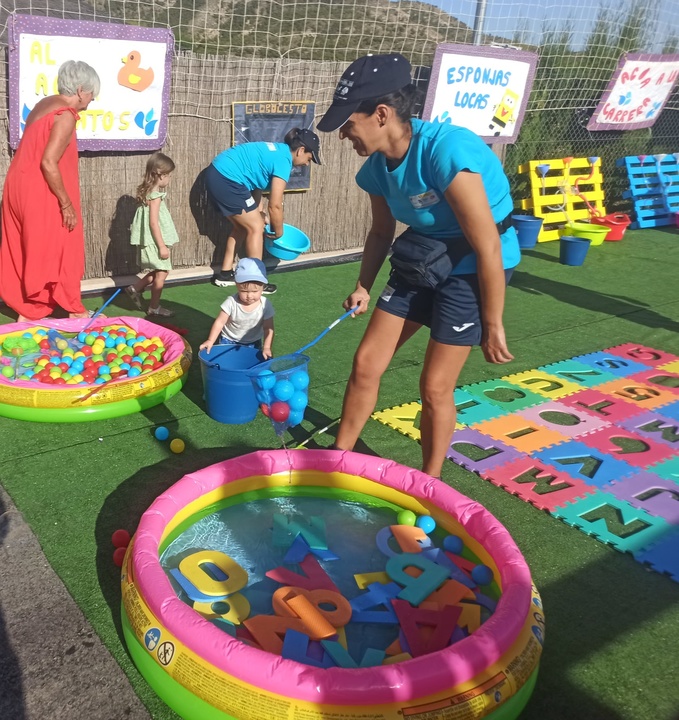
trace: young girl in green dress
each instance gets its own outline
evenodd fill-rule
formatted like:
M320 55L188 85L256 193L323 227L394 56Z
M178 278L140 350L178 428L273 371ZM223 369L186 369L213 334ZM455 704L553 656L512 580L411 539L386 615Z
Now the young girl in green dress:
M172 268L169 248L179 240L175 227L165 202L166 189L170 181L170 175L175 168L174 162L166 155L156 151L148 160L143 181L137 189L136 198L139 204L131 228L131 245L139 247L140 269L146 273L134 284L127 287L126 292L138 309L143 310L142 301L142 294L147 287L151 286L151 297L147 312L148 316L172 317L174 312L160 305L160 298L167 275Z

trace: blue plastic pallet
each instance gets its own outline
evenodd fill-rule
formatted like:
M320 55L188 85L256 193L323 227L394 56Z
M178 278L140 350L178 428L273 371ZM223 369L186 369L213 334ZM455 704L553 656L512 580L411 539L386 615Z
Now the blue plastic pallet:
M631 188L623 193L623 197L633 201L636 218L630 227L634 229L671 225L675 223L675 213L679 213L679 152L662 156L627 156L618 160L615 165L626 168Z

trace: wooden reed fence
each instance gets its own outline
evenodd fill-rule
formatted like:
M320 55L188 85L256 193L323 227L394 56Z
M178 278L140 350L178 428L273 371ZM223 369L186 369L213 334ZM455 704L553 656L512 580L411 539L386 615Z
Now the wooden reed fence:
M210 208L200 180L201 172L217 154L232 145L231 102L266 100L285 101L303 100L315 102L319 115L329 105L336 81L345 67L344 63L279 60L249 60L181 54L174 58L168 138L162 150L174 160L176 167L168 193L167 203L181 239L172 254L174 267L185 268L220 263L229 224ZM129 244L129 229L136 206L134 199L135 189L141 180L148 153L86 153L80 155L80 183L86 243L86 278L102 278L136 272L135 253ZM369 202L366 194L355 185L354 177L362 163L348 142L341 143L336 133L321 136L321 167L313 165L310 190L302 192L288 192L285 197L285 221L302 229L312 240L311 252L330 252L361 248L369 223ZM0 181L4 181L10 158L7 118L0 118L5 141L0 149ZM7 107L6 79L0 77L0 96Z

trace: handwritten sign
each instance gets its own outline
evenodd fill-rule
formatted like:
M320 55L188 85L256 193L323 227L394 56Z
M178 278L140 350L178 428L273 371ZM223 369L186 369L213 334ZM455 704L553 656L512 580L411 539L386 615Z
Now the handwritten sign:
M608 86L587 126L587 130L631 130L651 127L659 116L679 76L679 55L629 54L620 58L617 69L611 79Z
M282 143L287 132L295 127L311 129L315 113L315 103L303 101L280 101L267 100L261 101L232 103L233 113L233 134L232 141L234 145L255 141L273 142ZM311 183L311 171L310 166L293 167L286 191L309 190Z
M484 47L480 48L463 45L442 44L437 46L422 118L436 122L443 122L468 128L487 141L495 143L512 143L516 141L532 86L537 62L537 54L509 48Z
M85 21L75 21L34 16L12 15L10 19L9 70L10 87L9 92L10 145L16 149L22 134L27 116L38 101L57 92L57 75L60 65L67 60L80 60L86 62L96 70L102 83L100 93L81 114L76 127L79 150L156 150L163 146L166 139L172 56L174 40L170 30Z

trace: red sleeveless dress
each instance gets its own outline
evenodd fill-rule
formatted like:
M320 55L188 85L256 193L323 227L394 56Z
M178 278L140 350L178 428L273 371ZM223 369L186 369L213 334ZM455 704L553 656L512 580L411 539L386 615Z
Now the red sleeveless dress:
M38 320L50 315L57 305L72 313L85 312L81 301L80 284L84 270L84 237L81 214L76 129L58 164L66 191L80 220L73 231L64 228L59 203L47 184L40 167L41 161L53 127L55 116L70 111L77 120L78 116L73 108L61 107L41 117L26 128L5 180L2 202L2 240L0 246L0 295L6 304L18 313L32 320Z

